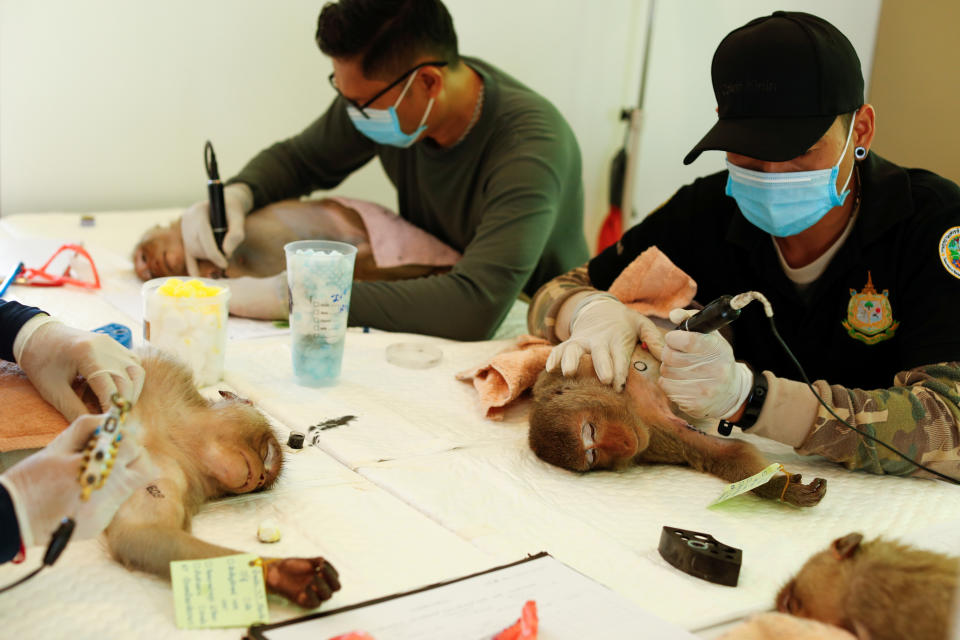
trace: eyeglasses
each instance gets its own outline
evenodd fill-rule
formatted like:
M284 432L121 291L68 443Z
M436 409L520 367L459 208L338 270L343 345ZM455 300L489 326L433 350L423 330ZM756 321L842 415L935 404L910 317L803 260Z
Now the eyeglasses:
M13 284L22 285L53 287L67 284L90 289L99 289L101 285L98 273L92 258L82 246L73 244L64 244L39 268L35 269L21 266ZM56 258L66 251L74 252L61 275L52 274L48 270ZM87 271L86 267L81 258L86 260L89 266L89 279L80 279L71 274L72 269Z
M370 105L406 79L411 74L424 67L429 66L443 67L449 64L445 61L428 61L419 64L406 71L395 80L371 98L362 104L362 105L342 94L335 82L334 72L328 76L330 84L339 95L357 109L365 118L369 118L364 109L368 108Z

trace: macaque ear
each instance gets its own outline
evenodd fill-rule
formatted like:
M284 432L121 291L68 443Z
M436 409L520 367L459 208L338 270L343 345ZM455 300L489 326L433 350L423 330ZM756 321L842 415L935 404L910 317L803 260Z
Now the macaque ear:
M231 391L223 390L218 390L221 397L228 400L236 401L243 404L252 406L254 404L249 400L239 396Z
M834 557L838 560L842 560L850 558L856 553L863 538L862 534L858 533L851 533L846 536L834 540L831 547Z

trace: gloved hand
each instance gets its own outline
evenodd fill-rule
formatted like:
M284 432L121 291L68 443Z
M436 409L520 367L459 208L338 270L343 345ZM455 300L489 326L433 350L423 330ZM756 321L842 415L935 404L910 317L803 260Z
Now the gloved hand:
M196 202L183 213L180 226L186 265L189 275L196 277L201 276L196 261L202 259L212 262L221 269L226 269L228 265L227 260L245 237L244 224L246 215L252 210L254 202L253 194L249 187L241 182L224 186L224 203L228 229L223 242L223 254L217 247L210 220L209 203L207 199Z
M236 316L269 320L286 319L289 315L288 290L286 271L277 275L263 278L247 277L233 278L226 281L230 290L229 313Z
M118 393L132 404L136 402L142 390L145 374L138 357L134 353L106 335L74 329L49 316L37 316L22 327L15 340L14 347L15 360L44 399L51 404L70 421L89 411L71 385L78 374L82 376L96 395L103 410L110 408L112 394Z
M590 353L597 376L605 384L611 384L618 391L622 390L626 381L631 355L636 345L644 317L628 308L619 301L606 294L594 294L584 299L580 308L570 321L570 337L552 349L545 366L548 371L555 371L559 365L565 377L576 374L582 354Z
M135 490L145 486L157 477L157 469L139 440L139 423L129 418L123 426L123 437L119 445L115 464L101 489L93 491L88 501L81 501L81 486L78 479L82 464L82 452L89 438L104 419L104 415L85 415L76 420L45 448L32 455L0 475L0 481L8 491L14 505L24 546L45 545L63 517L71 516L76 520L74 539L93 538L108 525L117 510Z
M731 345L717 332L706 334L683 331L672 331L666 334L658 383L663 390L685 413L697 418L728 418L737 412L747 399L753 384L753 373L744 363L736 363ZM682 309L673 309L670 314L671 323L678 324L694 314Z

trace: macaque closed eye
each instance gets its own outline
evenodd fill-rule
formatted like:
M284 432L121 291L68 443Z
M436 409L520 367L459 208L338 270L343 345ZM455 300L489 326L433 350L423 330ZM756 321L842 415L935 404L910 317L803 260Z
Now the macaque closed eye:
M584 421L581 427L581 436L587 467L592 467L596 460L596 428L594 424L588 421Z

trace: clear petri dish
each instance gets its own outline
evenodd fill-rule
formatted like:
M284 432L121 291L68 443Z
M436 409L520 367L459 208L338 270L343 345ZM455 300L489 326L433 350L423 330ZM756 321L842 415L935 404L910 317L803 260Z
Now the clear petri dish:
M392 344L386 347L386 359L390 363L403 368L414 369L425 369L437 365L442 359L442 350L436 346L426 343L406 343L402 342Z

